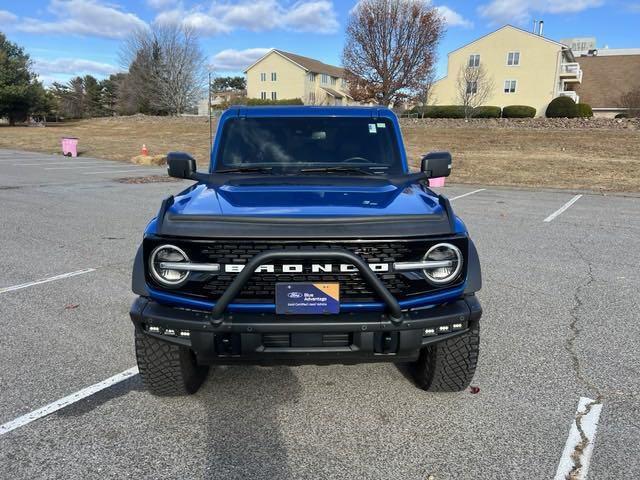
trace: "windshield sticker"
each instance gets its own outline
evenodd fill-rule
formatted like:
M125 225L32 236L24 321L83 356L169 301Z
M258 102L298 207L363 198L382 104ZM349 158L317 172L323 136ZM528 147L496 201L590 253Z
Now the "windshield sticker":
M369 124L369 133L375 134L376 132L377 134L376 124Z
M384 123L377 123L377 128L386 128L386 124Z

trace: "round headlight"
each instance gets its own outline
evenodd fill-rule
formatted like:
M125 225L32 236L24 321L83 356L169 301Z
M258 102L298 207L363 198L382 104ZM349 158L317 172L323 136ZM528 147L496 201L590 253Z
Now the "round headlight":
M163 285L170 286L177 286L185 282L190 272L182 269L176 269L168 268L167 264L176 263L189 262L189 258L184 251L177 247L172 245L163 245L155 248L150 255L149 263L150 271L154 279Z
M438 285L449 283L456 279L462 269L463 261L461 251L454 245L447 243L441 243L431 247L425 256L423 261L443 262L440 266L425 268L423 271L427 279L432 283Z

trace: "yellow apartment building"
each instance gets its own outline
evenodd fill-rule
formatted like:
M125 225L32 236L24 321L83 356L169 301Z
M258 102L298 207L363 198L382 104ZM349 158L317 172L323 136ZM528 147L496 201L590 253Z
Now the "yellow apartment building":
M458 78L461 68L473 68L482 65L492 82L493 87L483 104L502 107L510 105L526 105L536 108L537 116L544 116L547 107L551 100L559 96L568 96L579 103L579 97L574 88L582 82L582 71L570 48L563 44L544 37L540 32L531 32L507 25L449 53L448 60L447 75L434 83L430 103L437 105L460 105Z
M276 49L272 49L245 70L247 87L247 97L268 100L276 100L300 98L306 105L348 105L353 103L353 99L349 96L343 68L326 64L314 59Z

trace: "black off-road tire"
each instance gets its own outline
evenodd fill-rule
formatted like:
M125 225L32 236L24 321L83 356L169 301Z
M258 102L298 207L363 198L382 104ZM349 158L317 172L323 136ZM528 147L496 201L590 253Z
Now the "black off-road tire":
M453 392L465 390L470 384L475 372L479 354L479 323L477 323L466 333L423 348L418 359L413 365L413 374L417 385L424 390L434 392Z
M135 334L135 346L138 368L145 387L153 394L159 396L176 396L193 394L198 390L208 374L208 367L197 365L195 357L189 348L168 343L150 336L136 329Z

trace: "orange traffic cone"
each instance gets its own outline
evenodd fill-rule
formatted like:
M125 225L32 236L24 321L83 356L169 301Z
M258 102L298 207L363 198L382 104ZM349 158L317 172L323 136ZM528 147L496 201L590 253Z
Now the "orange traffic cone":
M147 156L148 154L148 150L145 144L143 144L141 152L143 156Z

